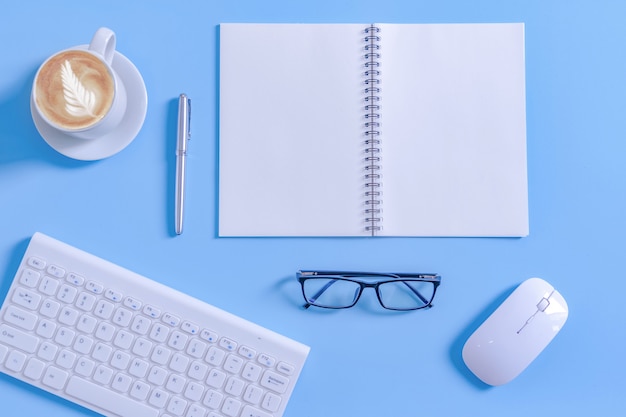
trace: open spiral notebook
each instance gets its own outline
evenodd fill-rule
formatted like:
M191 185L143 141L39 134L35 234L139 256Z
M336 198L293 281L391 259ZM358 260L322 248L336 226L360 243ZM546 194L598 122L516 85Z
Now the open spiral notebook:
M219 236L526 236L528 232L525 97L524 24L520 23L498 24L224 24L220 25Z

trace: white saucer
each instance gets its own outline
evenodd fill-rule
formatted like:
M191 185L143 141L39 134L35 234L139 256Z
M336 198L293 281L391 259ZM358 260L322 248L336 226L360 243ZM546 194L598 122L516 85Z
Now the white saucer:
M121 78L127 91L127 111L121 122L113 131L102 137L95 139L82 139L73 137L54 129L44 122L35 110L31 94L31 112L33 120L41 136L53 149L66 156L74 159L88 161L103 159L111 156L122 150L132 142L139 132L143 124L147 110L147 93L143 78L132 62L119 52L115 52L112 66ZM72 49L87 49L89 45L80 45Z

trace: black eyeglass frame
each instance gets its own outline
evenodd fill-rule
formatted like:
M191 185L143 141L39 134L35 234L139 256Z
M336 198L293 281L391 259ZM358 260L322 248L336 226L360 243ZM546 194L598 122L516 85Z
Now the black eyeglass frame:
M301 270L296 273L297 279L301 285L302 290L302 294L305 300L304 308L307 309L311 306L330 309L343 309L353 307L359 300L365 288L374 288L379 302L382 307L389 310L400 311L412 311L431 307L438 288L441 282L440 275L433 273L378 273L362 272L340 271L315 271ZM304 283L309 279L318 279L320 278L327 278L337 280L349 281L358 284L360 287L358 294L354 297L353 303L349 305L336 307L316 304L315 300L330 286L328 285L319 290L317 294L313 297L313 301L309 300L305 293ZM429 300L422 296L421 293L412 287L407 285L426 305L413 308L394 308L386 306L383 302L379 289L380 285L397 281L422 282L431 282L434 286L432 294ZM358 279L363 277L374 278L382 278L374 282L368 282Z

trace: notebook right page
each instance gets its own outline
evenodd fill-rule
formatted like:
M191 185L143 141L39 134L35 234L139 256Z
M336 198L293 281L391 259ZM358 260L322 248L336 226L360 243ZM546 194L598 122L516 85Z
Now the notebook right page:
M524 24L381 24L381 112L383 184L383 236L524 236L528 234L525 103Z

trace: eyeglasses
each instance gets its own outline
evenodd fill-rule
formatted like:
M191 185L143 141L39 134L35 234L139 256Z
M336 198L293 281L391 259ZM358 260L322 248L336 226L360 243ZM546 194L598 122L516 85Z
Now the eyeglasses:
M431 307L437 289L441 281L441 277L436 274L382 273L352 272L328 271L298 271L296 275L302 287L302 292L306 302L303 307L308 308L314 306L332 309L340 309L353 307L357 302L365 288L374 288L381 306L389 310L406 311Z

